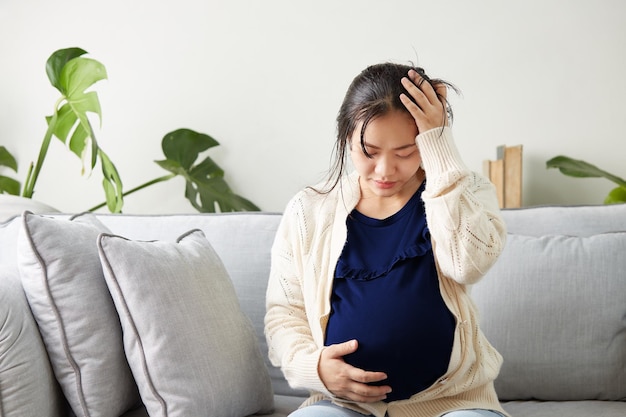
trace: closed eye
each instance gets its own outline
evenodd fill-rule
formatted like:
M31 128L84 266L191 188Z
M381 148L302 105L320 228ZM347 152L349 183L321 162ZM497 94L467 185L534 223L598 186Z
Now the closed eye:
M416 152L417 151L415 151L411 152L402 154L397 154L397 158L398 157L402 159L407 159L413 156Z

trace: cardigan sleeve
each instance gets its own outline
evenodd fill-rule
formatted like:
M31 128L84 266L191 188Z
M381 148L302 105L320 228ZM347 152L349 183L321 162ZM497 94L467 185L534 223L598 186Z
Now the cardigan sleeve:
M296 195L287 207L282 217L272 248L270 274L266 296L265 332L268 346L270 360L274 366L280 367L291 387L302 388L330 395L320 378L318 372L318 364L322 348L314 342L305 307L305 298L303 284L303 263L306 256L307 239L306 222L301 200Z
M506 228L500 214L495 188L491 182L482 176L468 169L463 162L454 142L450 127L432 129L421 134L416 139L422 159L422 164L426 173L427 183L423 196L429 228L433 242L436 260L443 275L456 281L461 284L472 284L477 282L495 262L503 249L506 238Z

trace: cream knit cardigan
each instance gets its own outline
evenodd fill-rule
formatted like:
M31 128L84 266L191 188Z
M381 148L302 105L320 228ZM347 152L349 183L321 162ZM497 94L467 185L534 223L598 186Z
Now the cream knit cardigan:
M319 358L324 345L324 334L330 311L330 298L335 267L346 240L346 218L360 198L357 173L347 176L330 194L321 194L307 188L293 197L285 210L272 248L271 267L266 303L265 332L268 343L270 359L275 366L280 366L291 387L308 389L312 394L303 406L322 399L329 399L340 405L378 417L435 417L451 410L481 408L503 412L492 385L502 363L502 357L488 342L479 329L476 307L469 297L468 285L476 283L494 263L501 252L505 241L505 226L500 216L494 187L489 181L468 169L462 161L453 139L451 129L447 127L427 131L416 137L427 179L423 198L437 266L442 296L457 322L448 372L432 386L406 400L390 402L358 403L342 400L330 393L320 379L317 370Z

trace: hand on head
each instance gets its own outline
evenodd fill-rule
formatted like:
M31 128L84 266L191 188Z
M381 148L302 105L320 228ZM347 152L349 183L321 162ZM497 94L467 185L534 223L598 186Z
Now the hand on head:
M331 345L324 348L321 354L318 366L318 374L328 390L339 398L360 402L374 402L383 400L392 389L388 386L375 386L369 385L369 383L381 381L386 379L387 375L382 372L376 372L366 371L352 366L345 362L343 358L344 356L354 352L358 349L358 343L355 339L339 344Z
M419 133L435 128L444 126L448 124L448 119L446 109L447 86L444 83L436 84L434 88L426 79L419 74L415 70L411 69L406 77L402 79L401 83L415 101L411 100L405 93L400 94L400 99L415 120Z

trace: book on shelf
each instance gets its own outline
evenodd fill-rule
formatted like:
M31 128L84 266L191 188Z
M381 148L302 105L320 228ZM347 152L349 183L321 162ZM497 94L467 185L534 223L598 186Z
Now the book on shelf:
M510 146L501 145L496 148L496 160L485 160L483 163L483 174L489 178L496 188L500 208L517 208L522 206L522 145Z

